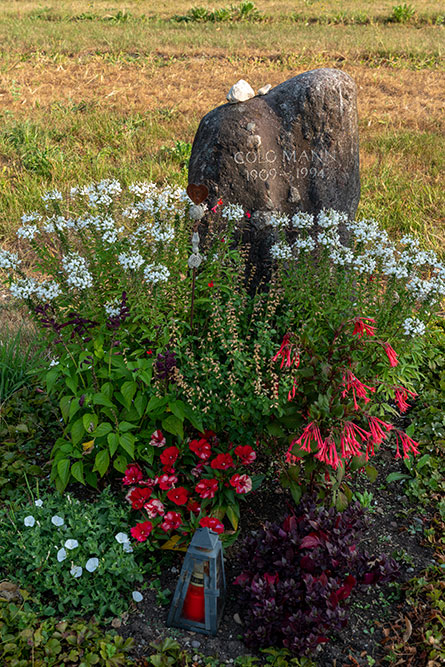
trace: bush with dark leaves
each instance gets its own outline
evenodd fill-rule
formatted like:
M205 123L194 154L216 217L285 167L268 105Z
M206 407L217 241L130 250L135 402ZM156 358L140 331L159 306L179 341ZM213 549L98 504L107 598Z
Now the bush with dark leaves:
M341 629L347 622L347 606L345 602L354 588L388 581L397 577L398 569L394 560L384 555L374 559L357 548L357 540L366 525L364 511L358 504L352 505L341 513L332 508L318 508L312 501L306 500L299 505L299 513L287 516L282 525L266 523L263 529L244 541L239 561L250 565L234 581L239 587L240 603L244 611L245 642L249 647L284 646L299 656L315 650L318 644L328 641L330 634Z

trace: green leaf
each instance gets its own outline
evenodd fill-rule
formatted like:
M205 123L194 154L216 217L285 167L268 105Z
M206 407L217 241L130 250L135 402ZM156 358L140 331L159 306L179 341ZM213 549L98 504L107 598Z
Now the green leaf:
M167 404L169 400L165 397L160 397L152 396L149 401L146 410L146 414L150 414L154 412L157 412L160 408L164 408Z
M125 381L120 388L120 391L125 401L127 409L131 406L132 400L137 390L138 386L136 382L132 381Z
M173 414L182 422L184 421L185 417L185 412L184 405L180 400L169 403L168 406Z
M71 436L72 440L75 445L81 442L85 433L85 430L82 417L71 426L70 431Z
M182 440L184 436L183 425L182 421L172 414L170 415L162 421L162 426L167 432L177 436Z
M292 497L296 505L298 505L300 501L302 494L302 487L294 482L292 480L289 486Z
M78 380L77 376L73 376L75 377L69 377L65 379L65 383L66 385L72 392L75 396L77 394L78 384Z
M92 413L87 413L83 415L82 419L84 428L87 433L91 433L96 429L98 422L98 417L96 414Z
M95 460L95 464L93 470L97 470L102 478L107 471L109 466L110 458L108 450L102 450L96 455Z
M342 491L338 491L336 502L336 509L339 511L344 511L348 505L348 501L347 497Z
M431 456L428 454L424 454L416 463L416 469L419 470L431 460Z
M378 472L376 468L375 467L371 465L367 465L365 468L365 472L368 478L371 482L375 482L377 478L378 474Z
M57 466L57 473L60 480L64 487L66 486L69 480L70 476L70 460L65 458L58 461Z
M120 432L127 432L131 430L137 429L137 425L135 424L130 423L126 421L123 421L119 423L118 427Z
M81 483L85 485L85 481L83 473L83 462L81 461L76 461L71 468L71 473L74 478Z
M124 450L129 454L132 459L134 459L134 445L135 439L133 435L129 433L125 433L119 436L119 443Z
M394 472L389 474L386 478L386 482L389 483L410 478L410 475L398 472Z
M409 437L412 437L414 434L416 429L416 425L413 423L411 423L408 427L405 432Z
M285 435L285 432L281 426L278 422L273 422L267 425L267 430L270 435L277 437L281 437Z
M115 406L108 396L101 392L93 394L93 404L97 405L101 405L112 408Z
M183 404L187 420L191 423L194 428L200 433L204 433L204 428L200 417L196 411L192 409L188 404Z
M127 458L124 456L120 455L115 458L113 462L113 466L118 472L125 473L125 471L127 467Z
M110 456L113 457L119 445L119 436L115 433L109 433L107 437L107 440L109 448Z
M59 376L59 370L56 368L52 368L46 375L46 381L47 393L50 394L54 388L54 386Z
M112 429L112 425L108 422L101 422L92 434L95 438L103 437L110 433Z
M70 406L72 398L71 396L64 396L60 399L60 403L59 403L62 414L63 420L64 418L65 423L68 421Z
M227 506L226 514L235 531L238 529L239 518L240 516L239 506L236 504L231 504Z

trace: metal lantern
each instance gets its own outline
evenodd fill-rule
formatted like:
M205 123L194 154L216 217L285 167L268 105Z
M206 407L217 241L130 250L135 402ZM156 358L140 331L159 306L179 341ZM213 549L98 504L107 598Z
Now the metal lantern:
M216 635L217 630L224 606L226 585L225 578L222 545L218 535L206 527L200 527L195 533L186 554L169 612L167 625L186 629L205 634Z

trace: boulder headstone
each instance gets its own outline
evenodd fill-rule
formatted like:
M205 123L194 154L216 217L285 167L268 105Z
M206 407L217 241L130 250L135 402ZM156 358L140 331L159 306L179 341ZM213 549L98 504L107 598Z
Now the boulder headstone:
M250 261L259 267L258 278L262 272L260 267L269 261L270 232L263 225L268 213L276 211L290 215L302 211L317 214L320 210L330 208L347 213L350 218L355 216L360 196L358 122L355 82L346 73L335 69L319 69L304 73L282 83L265 93L242 102L225 104L212 110L201 120L193 145L189 166L189 184L206 185L209 192L207 200L210 209L220 198L226 203L238 203L251 213L249 224L242 239L250 245Z

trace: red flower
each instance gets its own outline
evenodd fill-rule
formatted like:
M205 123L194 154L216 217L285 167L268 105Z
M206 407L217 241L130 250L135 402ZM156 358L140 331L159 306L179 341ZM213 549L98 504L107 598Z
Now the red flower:
M322 448L323 442L318 426L314 422L310 422L305 428L302 434L299 439L294 439L291 444L288 450L288 454L291 452L294 445L298 444L303 451L311 452L311 442L314 441L316 442L319 448Z
M175 475L171 475L163 474L165 475L161 475L158 479L159 486L161 490L165 490L170 489L177 483L178 479Z
M149 517L154 519L157 516L163 516L165 511L164 505L160 500L156 499L151 499L144 505L144 509L146 510Z
M245 214L248 219L252 218L251 217L251 213L248 211L247 210Z
M365 317L363 318L358 317L354 319L355 325L353 332L353 335L358 334L359 338L363 336L365 332L370 336L374 336L376 327L369 324L370 323L375 324L375 319Z
M164 466L170 467L174 464L177 459L179 455L179 450L176 446L172 446L165 449L161 454L160 459Z
M145 354L149 355L153 354L153 352L151 349L145 352L147 353Z
M414 398L418 395L417 394L402 387L398 387L395 391L395 400L401 413L406 412L410 406L407 402L408 394Z
M150 440L150 445L153 446L158 447L162 447L166 444L166 440L161 430L157 430L153 432L153 433Z
M408 460L410 451L415 455L419 454L419 443L410 438L407 434L397 429L395 430L396 438L396 445L397 449L396 454L396 459L401 457L399 449L399 440L401 444L403 449L403 458Z
M283 368L283 366L290 367L295 361L297 369L300 363L301 362L297 351L292 359L293 344L291 342L291 338L292 334L286 333L283 338L281 346L279 350L276 355L272 359L273 362L277 361L281 356L281 363L280 368Z
M241 461L245 466L252 462L256 459L256 453L251 446L247 445L243 446L240 445L235 448L234 452L241 460Z
M342 463L339 459L337 451L335 442L332 436L328 436L323 442L317 453L314 458L328 465L330 465L335 469L337 469L339 465L342 467Z
M135 484L141 481L143 477L143 474L138 464L130 464L126 469L124 478L123 479L123 484L128 485Z
M195 490L201 498L205 499L206 498L213 498L218 489L218 479L203 479L196 485Z
M220 534L224 532L224 525L217 518L211 517L203 517L198 524L202 527L207 527L212 531L216 533Z
M243 475L235 474L230 480L230 484L234 487L236 492L240 494L244 494L250 492L252 488L252 480L248 475L244 474Z
M133 509L137 510L141 509L147 501L150 496L152 492L150 488L131 488L126 497L126 498L131 504Z
M165 514L163 522L160 527L165 532L176 529L181 525L182 521L181 515L177 512L173 511L170 511Z
M398 364L397 354L396 353L389 343L383 343L386 352L390 363L390 366L393 367L397 366Z
M168 499L178 505L183 505L187 503L189 494L189 491L182 487L178 487L172 489L168 491L167 495Z
M212 460L211 465L212 469L216 469L225 470L229 468L234 466L233 460L230 454L219 454Z
M187 504L187 509L192 513L196 515L198 515L199 514L201 510L201 506L198 501L194 500L190 500Z
M343 399L346 396L350 389L352 389L353 395L354 406L357 411L359 407L357 401L357 397L364 399L365 403L369 402L370 400L367 394L367 390L375 393L375 388L366 385L361 382L351 371L347 370L343 375L342 385L340 385L344 387L342 394Z
M211 448L209 444L206 439L202 438L198 440L196 439L191 441L189 445L190 450L196 454L199 458L203 460L207 460L211 455Z
M370 456L374 456L374 445L379 445L387 436L387 432L393 429L392 425L381 420L377 417L371 416L368 420L369 429L371 433L371 437L368 439L366 455L366 460L368 460Z
M153 524L149 521L138 523L134 528L133 526L130 530L131 535L138 541L142 542L146 541L151 532L153 528Z
M212 287L214 286L214 282L212 281L211 280L208 284L208 287Z
M362 454L360 448L363 443L367 441L371 434L352 422L345 422L345 426L340 441L342 453L342 457L346 459L355 456L361 456ZM362 443L357 440L357 435L361 439Z

